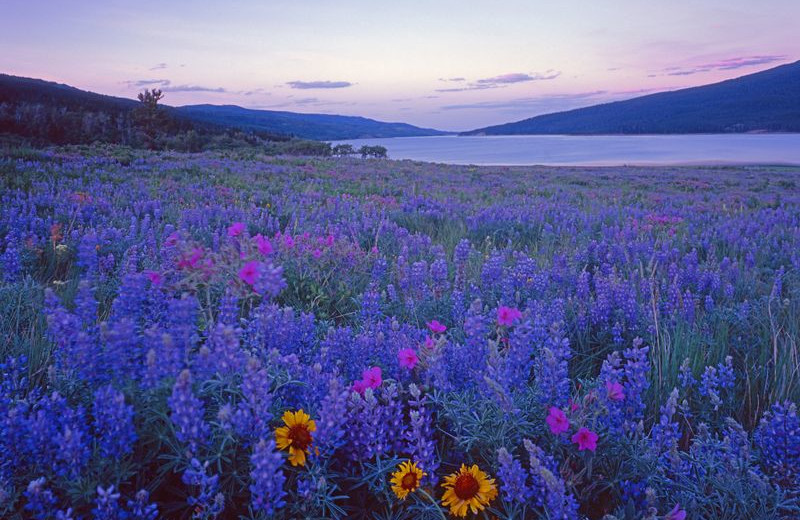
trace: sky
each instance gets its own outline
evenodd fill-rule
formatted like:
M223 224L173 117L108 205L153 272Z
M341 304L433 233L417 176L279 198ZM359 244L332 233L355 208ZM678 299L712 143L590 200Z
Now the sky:
M249 108L361 116L453 131L466 130L568 109L728 79L800 59L800 0L513 0L388 0L256 0L240 1L0 0L0 72L61 82L95 92L132 98L145 88L162 88L166 105L235 104Z

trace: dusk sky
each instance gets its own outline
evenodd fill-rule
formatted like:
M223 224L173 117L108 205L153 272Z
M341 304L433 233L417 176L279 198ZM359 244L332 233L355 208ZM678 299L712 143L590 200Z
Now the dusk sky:
M235 104L251 108L356 115L447 130L463 130L517 120L545 113L736 77L800 59L800 0L700 0L644 1L640 0L502 1L401 0L388 2L352 0L261 0L234 2L188 1L83 1L0 0L0 72L57 81L96 92L133 98L143 88L162 88L166 104Z

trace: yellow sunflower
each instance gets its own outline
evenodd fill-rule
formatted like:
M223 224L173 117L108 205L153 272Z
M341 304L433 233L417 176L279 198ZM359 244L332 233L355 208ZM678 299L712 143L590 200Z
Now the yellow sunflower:
M488 505L498 494L494 479L490 479L487 474L479 469L476 464L468 468L463 463L461 468L456 472L446 477L442 485L446 490L442 498L443 505L449 507L451 514L460 517L465 517L470 508L474 515L485 509Z
M409 494L419 488L421 479L427 474L413 462L407 461L401 463L391 477L392 490L400 500L404 500Z
M316 429L315 421L310 419L309 415L301 409L295 412L287 411L283 414L282 419L285 425L280 427L275 430L276 442L277 447L281 450L289 449L289 460L292 466L305 466L306 458L313 440L312 434Z

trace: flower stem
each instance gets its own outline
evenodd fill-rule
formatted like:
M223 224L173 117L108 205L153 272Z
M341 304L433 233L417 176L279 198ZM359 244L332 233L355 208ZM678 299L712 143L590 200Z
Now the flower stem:
M431 495L421 488L419 488L419 493L428 499L436 508L442 520L447 520L445 515L438 503Z

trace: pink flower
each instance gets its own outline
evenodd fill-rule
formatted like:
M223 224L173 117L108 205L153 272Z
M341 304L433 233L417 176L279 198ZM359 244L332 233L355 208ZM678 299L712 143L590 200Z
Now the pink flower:
M362 380L358 380L353 383L352 390L358 393L363 395L363 394L367 387L367 384Z
M314 252L313 250L312 255L315 259L319 259L322 254L322 251L319 249L314 249Z
M571 438L572 442L578 444L579 451L587 450L587 449L593 452L596 450L598 435L594 432L582 426Z
M294 247L295 243L293 237L287 234L288 235L284 235L284 243L285 247L290 249Z
M160 286L163 282L163 278L162 276L159 272L151 271L147 273L147 276L153 286Z
M248 262L240 269L239 274L240 279L249 285L253 286L258 279L260 274L259 270L260 262L252 261Z
M522 312L518 309L505 306L500 306L497 310L497 320L499 325L504 326L511 326L514 322L522 317Z
M236 237L241 235L245 230L245 224L241 222L236 222L227 228L227 232L228 236L232 237Z
M325 244L329 247L330 247L334 245L334 239L333 235L329 235L327 236Z
M556 407L550 407L549 414L546 419L546 422L550 428L551 432L556 435L569 431L569 421L565 413L560 409Z
M428 328L434 333L439 334L443 333L448 329L445 325L441 323L436 320L433 320L427 323Z
M258 251L263 255L266 256L273 252L273 247L269 239L265 237L258 233L253 239L257 246Z
M664 516L664 520L685 520L687 515L686 511L680 508L680 504L676 502L676 504L672 510Z
M423 344L425 347L431 350L435 348L436 346L435 341L429 336L427 336Z
M605 384L607 390L607 394L610 400L619 401L624 400L625 396L624 390L622 384L615 382L611 382L607 381Z
M398 358L400 366L407 369L412 370L416 366L419 361L418 357L414 349L410 348L401 349L398 353Z
M382 382L382 372L380 368L376 366L370 368L363 371L362 375L363 381L367 387L375 389L379 387Z
M188 257L185 253L178 263L178 268L184 269L189 267L193 268L197 268L201 265L200 262L204 257L204 249L195 247L189 252Z

